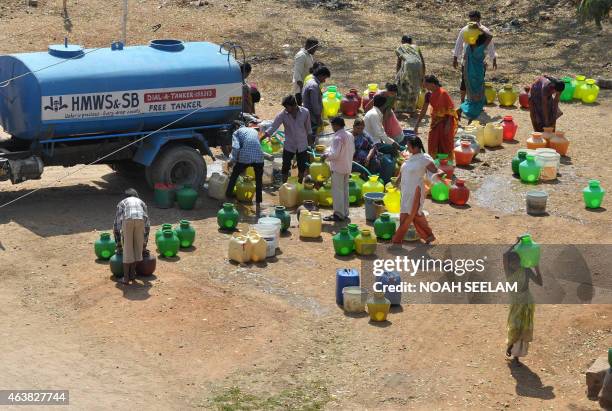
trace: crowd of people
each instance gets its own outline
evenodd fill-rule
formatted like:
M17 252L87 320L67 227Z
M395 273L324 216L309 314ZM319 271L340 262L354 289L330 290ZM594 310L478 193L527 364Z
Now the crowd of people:
M333 202L333 213L323 219L332 222L343 222L349 220L349 178L353 171L384 175L385 164L395 165L397 156L403 154L405 158L395 182L401 193L399 226L392 239L392 244L401 245L408 229L412 224L422 240L429 244L436 239L423 212L426 191L425 178L443 177L434 160L438 154L445 154L452 158L455 137L462 115L470 122L480 117L485 105L484 80L488 64L497 69L497 59L491 31L480 23L481 15L477 10L469 13L470 23L481 32L474 44L465 44L463 34L468 26L463 27L459 32L453 53L453 68L461 68L461 102L458 108L435 74L426 74L426 65L421 49L405 34L395 52L397 57L395 82L386 84L384 89L377 92L364 107L365 116L356 116L349 132L346 128L345 120L340 116L328 119L334 134L330 145L321 156L330 164ZM282 109L267 128L259 130L255 107L261 96L256 86L246 82L252 71L250 63L241 63L243 83L243 125L234 132L231 146L223 147L231 171L226 196L231 198L238 178L250 166L254 170L256 186L256 216L260 216L262 200L264 159L271 156L262 151L261 140L272 136L282 125L284 132L281 175L283 183L289 179L293 161L297 164L299 183L306 179L309 154L324 127L323 106L323 85L332 75L327 65L314 59L320 41L310 37L295 56L291 93L282 99ZM114 230L119 252L123 254L125 284L135 279L135 267L146 251L150 226L146 205L131 188L117 207ZM528 289L530 280L542 285L541 275L538 268L525 270L520 267L518 256L511 248L504 256L504 266L510 277L514 276L522 286L511 306L508 321L507 355L517 359L525 355L533 334L534 305ZM556 127L556 121L562 114L559 108L559 99L565 84L553 76L538 76L529 89L530 115L534 131L542 131L544 127ZM428 111L431 117L426 149L419 135L419 127ZM395 114L414 117L414 131L406 134Z
M485 94L485 77L488 65L497 70L497 57L492 32L482 24L480 11L473 11L468 14L469 23L459 31L453 52L453 67L461 70L461 100L458 107L434 74L427 74L425 61L421 48L407 35L402 36L400 44L395 51L397 58L395 79L374 95L364 107L364 115L355 117L350 133L342 117L330 118L329 122L334 132L331 144L322 156L330 164L333 202L333 213L323 219L335 223L349 220L348 192L350 173L355 171L383 175L386 164L395 164L398 155L403 154L405 159L395 182L401 193L400 222L391 243L401 245L408 229L412 224L422 240L429 244L436 239L423 212L426 191L425 178L441 178L443 174L434 161L438 154L445 154L452 159L455 135L463 116L469 123L480 117L487 102ZM282 181L286 182L289 176L293 159L297 162L299 182L307 177L308 154L324 127L323 108L323 85L331 76L331 71L325 64L313 58L320 45L317 39L309 38L295 56L292 80L292 94L282 99L283 110L277 114L270 127L262 131L263 138L270 138L282 124L285 134L283 151ZM525 356L533 334L534 305L528 287L530 280L542 285L540 270L522 269L518 263L518 256L511 248L504 257L506 271L523 285L511 304L508 321L507 355L518 363L518 357ZM538 77L529 88L530 115L534 131L542 131L544 127L556 127L556 121L562 114L559 108L559 98L565 84L554 77L543 75ZM256 132L246 132L243 127L235 132L231 160L239 165L235 166L226 194L230 196L237 177L250 163L256 171L257 212L261 201L261 172L263 160L261 154L243 154L259 148L259 137ZM430 122L426 149L419 135L420 124L429 111ZM396 115L403 115L415 119L413 133L405 133ZM469 28L476 28L481 33L473 44L466 44L463 33ZM246 108L254 116L254 106L249 94L253 88L245 87ZM250 73L250 66L245 66L244 78ZM257 122L256 117L248 117L249 121Z

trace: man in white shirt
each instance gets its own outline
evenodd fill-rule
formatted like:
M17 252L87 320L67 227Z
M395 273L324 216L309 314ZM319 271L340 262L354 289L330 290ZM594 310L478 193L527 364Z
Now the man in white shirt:
M463 64L463 58L465 51L466 43L465 45L463 35L468 26L467 24L460 31L458 35L453 53L453 67L457 69L461 60L462 66L462 75L460 88L461 94L461 102L464 101L466 93ZM486 48L486 53L488 58L492 63L493 69L497 70L497 56L493 42L492 40ZM476 22L480 23L481 19L481 15L479 11L471 11L468 15L470 22ZM483 25L481 26L486 30L489 30ZM486 70L486 62L485 64L485 72Z
M382 95L375 95L373 101L373 107L365 115L364 120L366 133L371 136L375 144L397 144L394 139L388 136L387 135L384 129L383 122L384 115L383 114L382 109L386 103L386 97Z
M343 221L349 218L349 179L352 168L352 163L355 150L354 138L352 134L345 130L345 120L341 117L334 117L330 122L335 134L331 145L322 157L328 160L332 173L331 177L332 185L332 192L334 213L330 216L324 218L324 221Z
M304 79L309 73L310 68L314 65L314 55L319 46L319 41L315 38L308 38L305 43L304 47L295 55L294 60L293 81L292 79L293 87L293 91L299 106L302 102L302 89L304 85Z

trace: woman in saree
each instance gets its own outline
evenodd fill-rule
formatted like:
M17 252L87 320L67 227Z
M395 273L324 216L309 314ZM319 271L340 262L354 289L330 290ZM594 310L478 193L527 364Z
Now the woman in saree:
M425 102L417 119L414 131L416 135L418 133L419 125L431 104L431 114L430 129L428 139L428 154L435 159L438 153L449 154L449 158L453 158L454 138L458 126L457 115L454 105L450 96L446 90L442 88L438 79L433 75L429 75L425 77L423 85L428 91L425 96Z
M507 322L506 356L513 359L516 364L520 365L519 358L527 355L529 344L533 339L535 306L533 297L529 290L529 282L533 281L541 287L543 283L542 278L538 265L534 269L521 267L519 255L514 250L514 246L520 241L520 237L517 242L503 255L504 268L507 283L517 283L517 291L512 293L510 297L511 301Z
M398 101L396 109L400 112L414 113L416 110L418 97L420 92L425 72L425 62L419 47L413 45L411 37L404 35L402 37L401 44L396 50L397 57L396 72L396 82L398 86Z
M563 114L559 108L559 101L561 93L565 89L565 84L561 81L555 78L547 76L539 76L532 85L529 93L530 111L530 115L534 131L538 132L542 132L544 127L551 127L555 130L557 119Z
M486 98L484 93L485 65L486 49L493 37L490 31L478 23L476 23L482 33L478 38L474 45L469 45L465 48L464 61L464 75L466 90L466 100L460 105L459 116L464 113L470 123L480 115L486 103Z

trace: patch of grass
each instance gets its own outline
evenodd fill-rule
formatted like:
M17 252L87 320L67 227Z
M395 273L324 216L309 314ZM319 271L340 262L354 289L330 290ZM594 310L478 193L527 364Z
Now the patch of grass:
M211 405L217 410L222 411L276 410L287 409L302 411L321 410L331 398L327 389L322 383L315 382L311 382L299 387L286 389L274 395L269 396L265 395L256 395L244 392L238 387L232 387L217 395L210 400Z

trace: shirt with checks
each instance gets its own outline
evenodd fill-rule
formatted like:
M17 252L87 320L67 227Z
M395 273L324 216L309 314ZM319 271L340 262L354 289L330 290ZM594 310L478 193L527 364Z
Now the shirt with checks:
M264 155L261 146L258 132L256 129L248 127L241 127L233 133L231 158L236 162L246 164L263 163L264 159Z
M150 228L149 218L146 205L143 201L136 197L128 197L121 201L117 206L114 224L114 232L115 240L119 245L121 237L121 232L123 221L127 219L137 219L144 220L144 245L147 245Z

